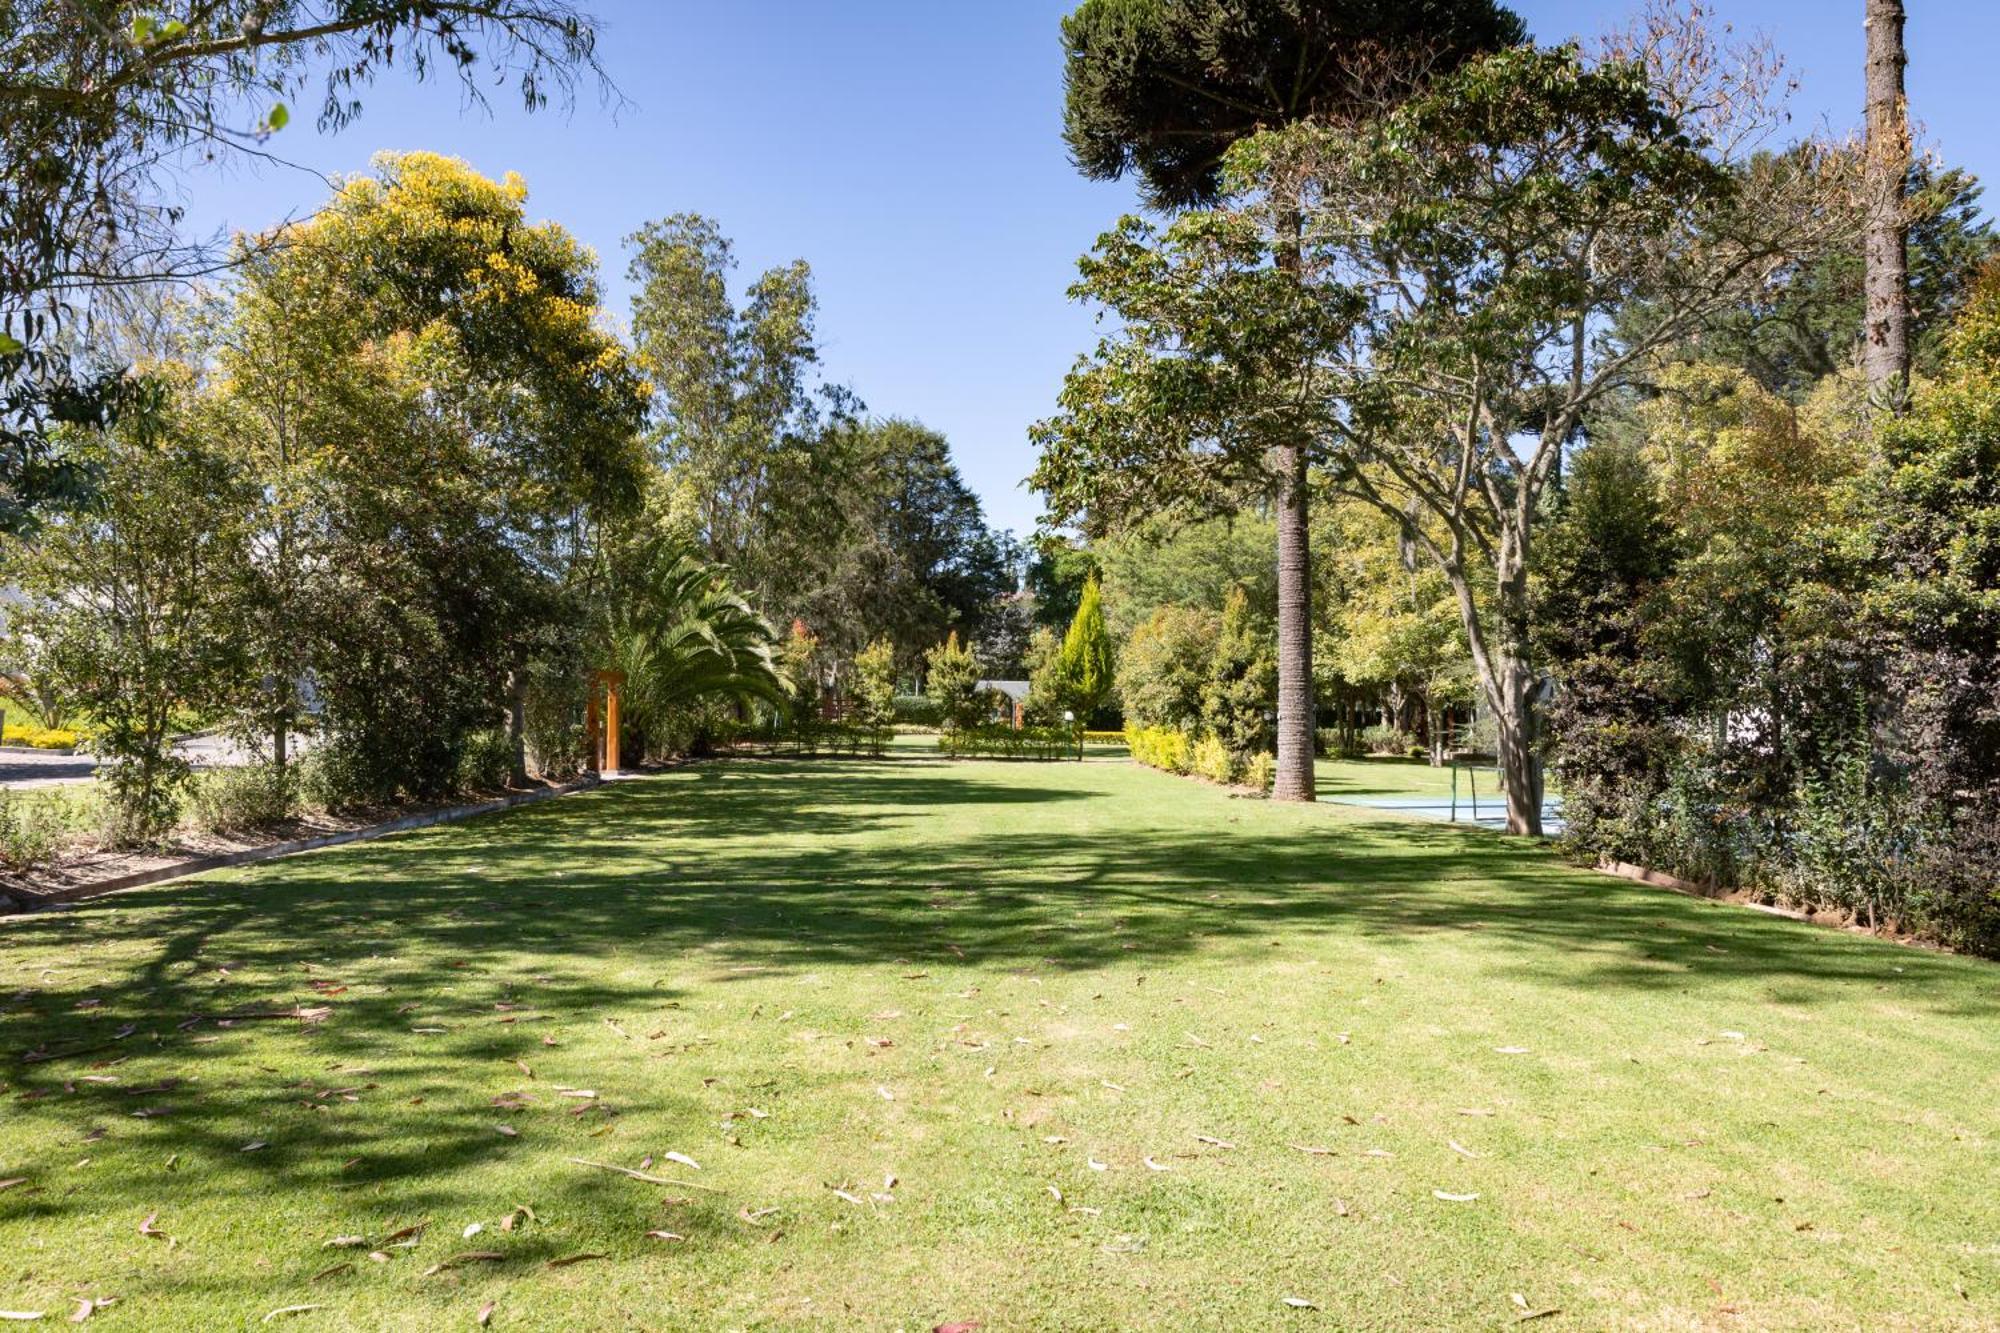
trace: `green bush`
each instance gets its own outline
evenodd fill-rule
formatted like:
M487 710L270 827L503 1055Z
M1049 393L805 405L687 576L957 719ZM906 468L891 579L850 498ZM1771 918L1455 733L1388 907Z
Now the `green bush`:
M1359 740L1369 754L1403 756L1408 755L1413 748L1422 749L1411 734L1393 726L1385 725L1374 725L1362 730Z
M936 701L924 695L899 695L895 696L893 702L894 720L897 725L936 729L943 721L942 711Z
M793 754L805 756L883 757L894 732L891 726L877 726L855 721L830 721L810 716L796 716L776 739L776 743Z
M940 735L938 749L948 756L1048 760L1076 758L1076 732L1067 728L1027 727L1017 730L999 724L959 728Z
M199 830L215 835L270 826L291 817L296 811L297 773L291 770L282 776L274 765L259 764L213 770L197 774L189 786L186 818Z
M505 730L494 729L474 733L466 737L459 757L456 784L459 792L470 794L495 792L506 787L512 768L512 747Z
M76 834L77 812L67 793L53 790L35 791L0 790L0 863L14 871L25 871L51 863Z
M1260 752L1251 756L1245 765L1239 780L1244 785L1252 787L1266 795L1272 790L1275 778L1275 756L1267 752Z

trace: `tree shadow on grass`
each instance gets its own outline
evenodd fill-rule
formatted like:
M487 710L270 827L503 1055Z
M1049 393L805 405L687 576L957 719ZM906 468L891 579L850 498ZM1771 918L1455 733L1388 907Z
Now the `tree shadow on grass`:
M1337 935L1391 944L1436 932L1474 932L1485 967L1551 985L1645 993L1755 982L1765 998L1806 1005L1857 987L1894 986L1900 1005L1946 1017L1990 1017L2000 1006L2000 968L1814 929L1570 869L1541 847L1468 829L1242 802L1162 776L1073 765L1007 770L842 761L715 765L480 820L127 894L0 926L0 950L44 946L72 962L0 1002L0 1076L15 1086L9 1109L64 1156L88 1153L93 1129L209 1165L208 1192L317 1189L410 1219L468 1198L458 1175L513 1149L494 1127L514 1114L490 1098L508 1080L537 1098L543 1126L572 1126L546 1086L513 1077L514 1061L537 1058L539 1014L590 1024L676 1008L687 985L841 966L982 967L1071 972L1122 966L1164 967L1197 951ZM104 1205L103 1198L40 1183L0 1199L0 1220L34 1222ZM91 1071L137 1054L189 1081L172 1087L90 1082ZM692 1094L655 1089L626 1110L683 1118L713 1113ZM740 1245L746 1229L704 1197L675 1228L699 1226ZM270 1067L222 1059L274 1024L298 1038L255 1047ZM565 1191L605 1191L604 1208L632 1210L631 1194L579 1177ZM246 1125L285 1124L268 1147L244 1154ZM323 1020L228 1016L328 1008Z
M305 958L336 974L345 960L409 948L417 954L396 984L414 990L441 980L439 956L482 970L525 949L552 957L701 949L717 959L784 969L933 958L1072 970L1178 956L1215 942L1329 931L1383 936L1475 928L1526 970L1557 955L1582 984L1648 989L1685 987L1689 975L1812 985L1884 982L1941 1012L1988 1013L2000 1005L2000 970L1974 961L1905 949L1673 895L1567 867L1538 845L1440 825L1225 802L1198 827L1183 827L1142 799L1113 800L1086 766L1047 765L1032 784L861 760L716 765L497 817L266 865L223 880L157 886L7 927L1 940L56 941L85 923L94 941L146 940L154 952L137 972L81 989L110 999L121 985L143 993L161 1016L212 1011L214 967L296 967ZM620 998L579 980L565 1004L608 1004Z

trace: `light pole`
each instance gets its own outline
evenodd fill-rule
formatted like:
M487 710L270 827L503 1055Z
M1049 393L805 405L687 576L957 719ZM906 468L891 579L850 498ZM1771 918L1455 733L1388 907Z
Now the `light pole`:
M1079 763L1083 761L1084 756L1083 745L1083 736L1081 728L1075 726L1076 715L1073 710L1066 710L1063 715L1065 723L1071 726L1075 732Z

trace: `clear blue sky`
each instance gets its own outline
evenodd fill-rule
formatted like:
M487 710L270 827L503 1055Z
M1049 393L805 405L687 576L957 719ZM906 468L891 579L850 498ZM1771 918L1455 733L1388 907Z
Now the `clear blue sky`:
M1034 466L1025 428L1050 410L1065 369L1093 338L1090 316L1064 299L1076 258L1134 199L1126 185L1085 182L1069 167L1060 138L1059 18L1075 0L585 0L605 20L604 63L631 105L614 118L588 97L571 113L524 114L508 89L495 89L491 117L462 109L455 85L412 86L392 75L375 88L360 121L336 137L317 137L304 113L271 146L323 173L361 171L377 149L431 149L460 156L492 175L515 169L529 182L531 214L563 223L599 251L614 312L628 307L621 238L645 220L684 210L713 215L736 242L742 275L803 255L816 271L826 370L880 413L913 416L944 432L994 524L1027 533L1039 507L1020 481ZM2000 174L1992 61L2000 46L2000 0L1908 0L1911 108L1945 158L1991 180ZM1714 0L1725 21L1772 36L1804 84L1793 108L1800 123L1859 124L1863 0ZM326 189L313 175L263 166L190 181L190 223L199 228L258 228L317 206ZM1539 40L1594 33L1628 13L1624 0L1515 0Z

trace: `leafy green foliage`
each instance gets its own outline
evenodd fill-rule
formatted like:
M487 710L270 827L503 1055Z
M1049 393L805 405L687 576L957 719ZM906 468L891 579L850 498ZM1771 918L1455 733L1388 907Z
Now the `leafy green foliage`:
M926 654L926 692L938 707L946 731L955 731L976 726L986 712L978 686L980 666L969 645L961 645L957 632L952 630L945 642L934 647Z
M889 728L896 720L896 659L894 646L886 638L875 642L855 657L852 695L854 719L862 725L875 728Z
M241 637L228 595L243 533L238 523L249 499L243 479L210 443L211 424L186 378L165 368L168 410L144 426L130 421L78 441L105 482L94 502L52 513L35 539L11 539L5 551L5 576L24 599L9 614L9 634L27 656L31 673L61 680L64 695L91 716L122 835L133 840L151 840L174 825L189 766L168 744L183 700L213 698L241 683L244 664Z
M1099 581L1091 578L1084 587L1076 613L1064 636L1058 658L1062 688L1079 722L1086 725L1110 692L1113 684L1113 648L1105 625Z
M1199 727L1203 713L1203 697L1222 628L1221 617L1215 612L1200 608L1161 606L1126 639L1118 656L1117 689L1128 725L1142 730L1160 728L1191 732Z
M1254 753L1268 752L1275 740L1272 723L1277 694L1276 665L1271 653L1268 629L1257 621L1242 590L1235 590L1225 604L1202 692L1202 721L1208 737L1218 741L1230 756L1232 771Z
M725 571L669 537L650 542L642 556L621 561L605 594L603 631L611 663L626 674L621 707L629 755L659 757L701 749L708 740L713 706L759 702L775 705L785 698L787 684L773 650L777 637L772 627L725 580Z
M133 283L211 274L223 257L177 234L184 207L176 191L185 164L269 155L265 141L289 122L288 98L317 99L319 128L337 130L361 114L360 90L388 67L458 78L468 99L483 104L492 75L513 79L530 109L570 94L578 72L595 72L595 25L565 0L326 0L201 0L171 17L101 0L0 0L0 211L9 221L0 234L0 522L20 530L43 503L77 499L90 481L84 459L63 449L63 425L98 424L134 411L120 364L89 351L89 336L130 309ZM245 103L266 107L254 134L244 134Z
M1148 204L1167 210L1207 205L1223 194L1221 158L1232 143L1253 131L1310 118L1340 118L1373 109L1384 78L1383 51L1420 50L1427 66L1448 68L1469 53L1514 44L1526 36L1518 17L1492 0L1413 0L1387 5L1371 0L1273 0L1249 6L1218 0L1085 0L1061 25L1065 58L1065 139L1080 170L1099 180L1135 174Z

